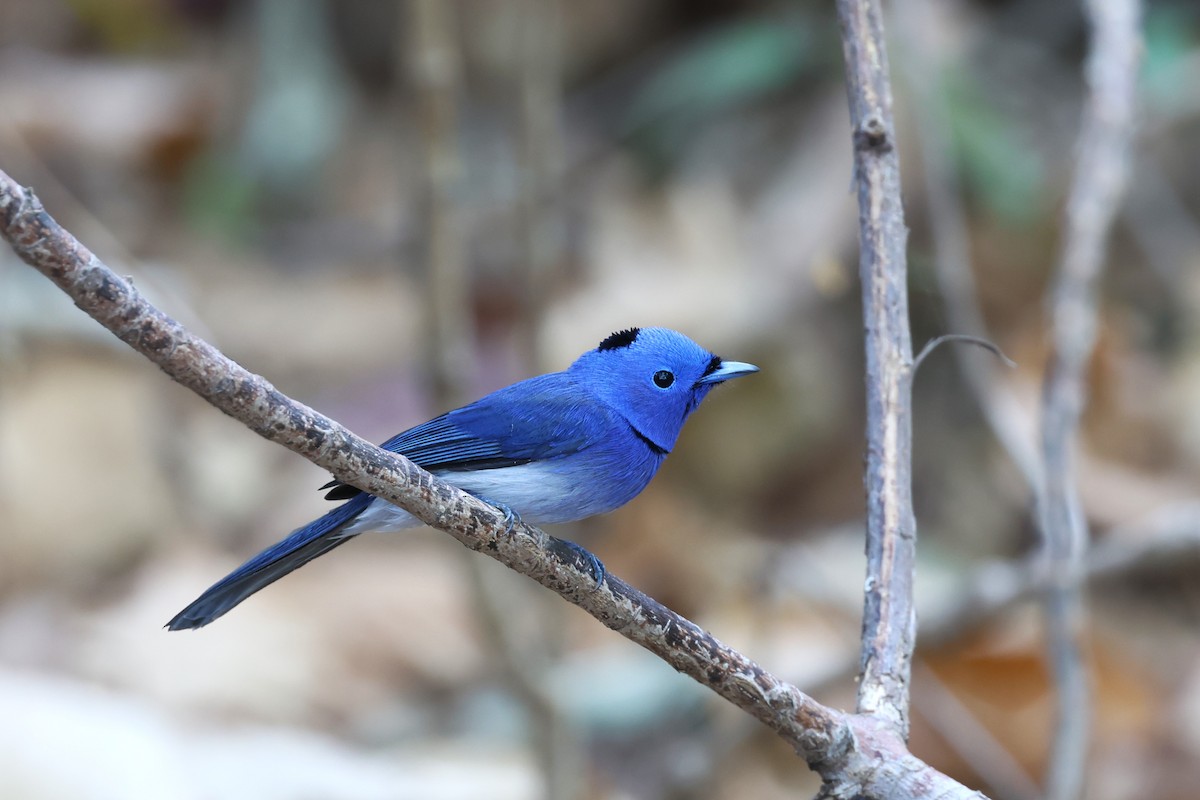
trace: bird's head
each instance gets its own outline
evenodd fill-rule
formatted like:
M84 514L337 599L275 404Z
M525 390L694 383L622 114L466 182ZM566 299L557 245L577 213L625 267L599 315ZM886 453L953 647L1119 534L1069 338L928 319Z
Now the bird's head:
M567 370L575 379L621 415L642 435L664 451L671 451L686 419L714 386L727 380L758 371L757 367L741 362L725 361L701 347L683 334L664 328L631 328L610 335L596 348L583 355Z

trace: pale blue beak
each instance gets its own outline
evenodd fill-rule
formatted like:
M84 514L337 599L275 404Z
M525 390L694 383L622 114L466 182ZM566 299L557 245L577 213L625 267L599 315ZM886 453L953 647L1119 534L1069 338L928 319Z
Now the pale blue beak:
M748 363L732 361L721 361L717 367L699 380L697 384L715 384L724 382L731 379L754 373L759 371L758 367Z

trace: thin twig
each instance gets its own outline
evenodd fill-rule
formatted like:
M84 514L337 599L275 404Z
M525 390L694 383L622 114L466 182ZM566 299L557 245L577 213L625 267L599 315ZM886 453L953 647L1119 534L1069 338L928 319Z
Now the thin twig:
M0 234L22 259L53 281L84 311L179 382L265 438L288 447L341 480L404 508L422 521L540 583L761 721L789 743L823 779L825 797L879 800L953 800L982 797L912 756L893 727L872 716L851 715L826 707L610 573L599 587L578 552L523 522L509 528L502 512L422 470L405 458L373 446L334 421L289 398L194 335L148 302L50 217L35 196L0 171Z
M1088 0L1085 6L1094 36L1085 72L1089 91L1079 141L1079 155L1066 209L1065 233L1053 297L1051 351L1042 394L1042 450L1045 486L1039 516L1050 587L1046 595L1047 635L1056 692L1057 722L1047 776L1048 800L1073 800L1083 793L1089 734L1089 680L1083 656L1085 617L1081 588L1088 537L1087 526L1078 495L1074 465L1078 424L1085 397L1084 374L1095 343L1097 320L1096 295L1108 234L1124 193L1133 138L1136 86L1140 48L1138 0Z
M911 395L912 353L908 317L905 246L907 237L900 194L900 178L881 11L878 0L839 0L837 4L842 33L854 150L855 179L859 205L860 269L866 337L867 417L867 577L863 626L862 672L858 695L858 711L881 716L905 738L908 730L909 682L917 626L912 594L915 565L916 528L911 498Z
M1005 355L998 345L984 338L967 334L945 334L929 341L926 344L915 358L913 364L913 372L916 373L924 359L941 345L947 343L962 343L971 344L981 347L990 352L1006 366L1013 369L1018 365Z

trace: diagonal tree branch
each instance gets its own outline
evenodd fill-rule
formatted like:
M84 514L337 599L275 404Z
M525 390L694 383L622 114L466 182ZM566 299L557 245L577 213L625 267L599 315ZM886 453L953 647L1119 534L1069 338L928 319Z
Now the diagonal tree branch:
M59 286L83 310L181 384L260 435L290 449L344 481L401 506L426 523L542 584L764 723L790 744L824 780L823 797L952 800L982 797L912 756L892 727L871 716L853 715L823 706L682 617L610 574L598 588L586 563L554 537L521 523L507 532L503 513L424 471L402 457L377 448L330 419L280 393L264 379L244 369L143 299L130 282L116 275L48 215L33 194L0 171L0 234L21 258Z
M907 235L900 195L900 178L881 10L878 0L838 0L853 138L855 181L859 205L860 271L866 339L867 418L867 572L858 710L884 718L905 739L908 733L909 685L916 630L913 590L916 530L911 493L911 382L913 362L908 316L905 251Z

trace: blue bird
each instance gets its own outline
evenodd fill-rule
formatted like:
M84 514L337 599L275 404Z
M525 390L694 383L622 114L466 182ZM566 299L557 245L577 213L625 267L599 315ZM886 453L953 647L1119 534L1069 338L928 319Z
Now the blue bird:
M674 446L685 421L715 385L759 370L751 364L722 360L679 333L665 328L632 328L614 333L577 359L567 370L526 379L399 434L381 445L462 489L536 526L572 521L611 511L627 503L644 489ZM169 630L200 628L216 619L265 586L362 533L392 531L421 525L420 521L398 507L347 484L336 481L326 484L327 499L347 501L254 557L208 589L167 624ZM598 581L603 581L603 569L591 554L579 548L595 567Z

